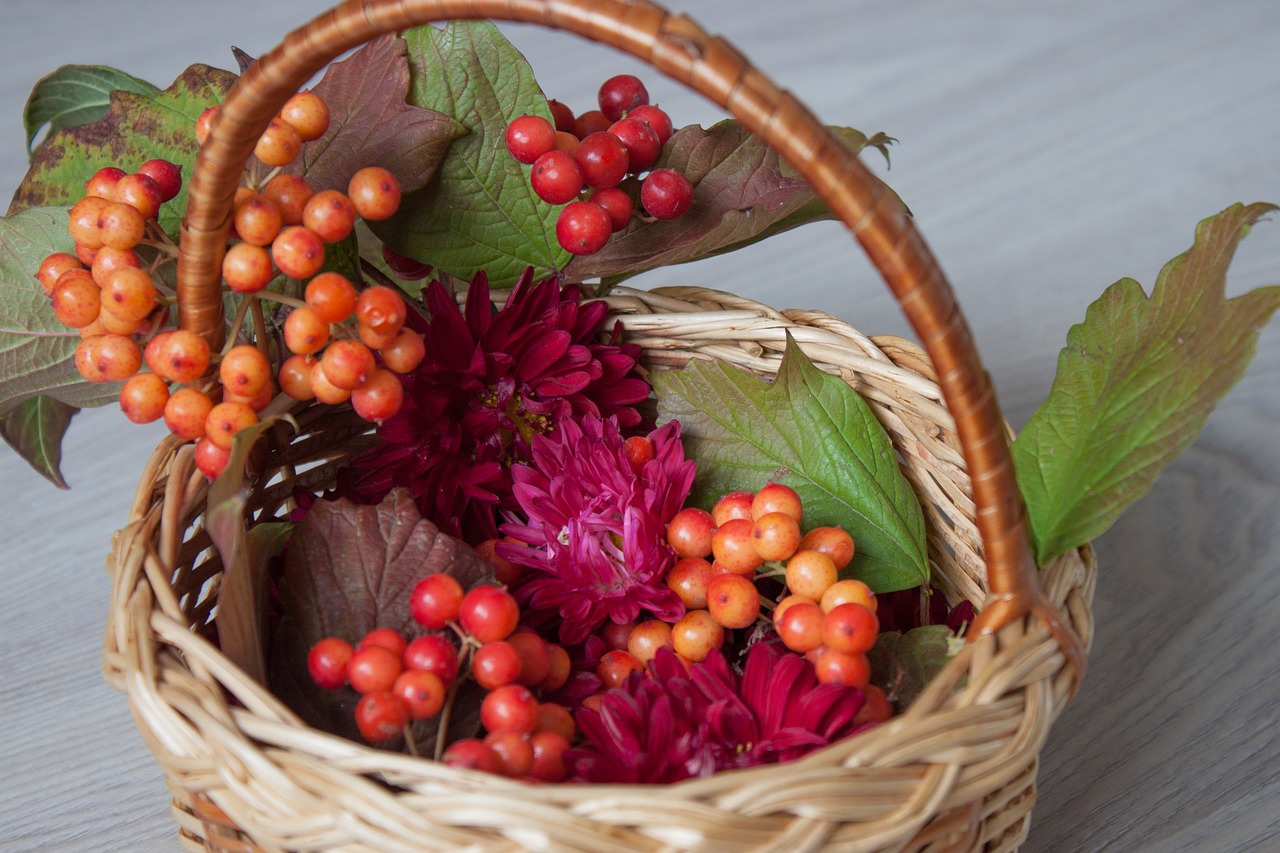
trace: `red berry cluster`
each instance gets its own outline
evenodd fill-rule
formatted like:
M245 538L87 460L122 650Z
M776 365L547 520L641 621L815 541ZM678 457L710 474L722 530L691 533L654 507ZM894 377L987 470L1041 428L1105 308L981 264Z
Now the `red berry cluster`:
M664 111L649 103L649 95L642 82L632 75L619 75L606 80L598 92L599 108L575 116L569 108L555 100L548 102L555 125L540 116L524 115L512 121L505 132L508 151L520 162L531 166L530 181L534 192L548 204L565 205L556 222L557 240L564 249L578 255L598 252L613 234L626 228L632 218L635 200L622 186L628 175L641 176L638 198L646 214L656 219L674 219L687 211L693 200L693 186L686 176L670 168L653 169L673 131L671 120Z
M564 647L549 643L529 628L518 627L520 613L516 600L501 586L480 585L466 592L453 576L441 573L422 578L412 591L409 604L413 619L429 632L410 640L390 628L372 630L355 646L336 636L322 639L311 650L307 666L315 683L330 690L349 686L362 694L354 716L363 737L372 742L385 742L405 732L409 721L431 719L441 713L459 680L469 678L487 692L479 710L486 737L455 740L443 751L442 760L452 766L475 768L526 780L561 781L567 776L563 758L577 730L569 709L556 703L540 701L537 696L561 689L570 676L570 659Z

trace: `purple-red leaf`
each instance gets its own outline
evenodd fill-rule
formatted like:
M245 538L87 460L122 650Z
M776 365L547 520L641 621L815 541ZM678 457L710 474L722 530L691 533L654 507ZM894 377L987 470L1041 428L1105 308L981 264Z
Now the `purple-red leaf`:
M312 645L326 636L337 636L356 644L369 630L388 626L411 638L423 632L410 617L409 594L419 580L438 571L452 574L466 589L491 576L491 567L465 543L439 531L435 525L421 517L410 493L396 488L378 505L358 505L346 500L315 502L288 543L281 589L283 615L273 643L270 677L272 690L311 725L360 740L352 715L359 696L349 688L329 692L314 685L308 675L306 657ZM453 711L452 736L475 724L479 699L461 690ZM432 737L419 738L419 749L431 750ZM433 720L422 734L435 734Z
M833 218L827 206L819 200L808 184L775 153L738 123L727 119L707 129L695 125L682 128L672 136L658 165L683 173L694 185L694 202L688 211L677 219L646 222L639 219L642 209L637 202L636 217L626 231L614 236L599 253L575 257L568 265L567 274L579 277L628 276L655 267L691 261L736 249L807 222ZM892 140L881 133L869 138L852 128L832 128L855 153L870 145L884 152Z
M337 189L345 192L351 175L365 166L380 166L392 171L406 194L425 185L436 172L451 141L467 131L451 117L434 110L413 106L406 101L410 82L405 42L395 35L385 35L368 43L345 60L332 64L313 90L330 108L330 128L322 137L304 146L301 156L284 171L304 176L316 190Z

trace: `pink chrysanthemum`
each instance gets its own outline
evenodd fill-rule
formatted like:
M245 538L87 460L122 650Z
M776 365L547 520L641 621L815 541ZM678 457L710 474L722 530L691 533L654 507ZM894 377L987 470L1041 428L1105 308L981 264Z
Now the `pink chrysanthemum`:
M425 336L426 358L404 381L405 401L402 410L378 429L381 445L357 457L339 482L338 494L366 501L377 501L397 485L414 493L422 513L444 531L473 543L497 536L497 508L515 509L509 466L530 458L530 440L569 418L586 414L615 417L626 428L642 421L635 406L646 398L651 388L633 372L641 349L614 339L604 344L598 340L608 308L603 302L583 302L577 287L560 287L553 278L534 283L529 269L516 285L502 310L493 311L486 274L478 273L471 283L464 312L439 281L429 286L424 297L431 319L416 326Z
M649 434L656 455L637 474L628 460L618 419L587 416L578 421L563 419L552 434L534 436L531 463L513 466L514 495L527 522L513 521L502 526L503 533L532 547L501 544L498 552L507 559L536 571L518 590L518 596L533 612L556 612L561 617L560 638L566 644L576 644L609 619L621 623L635 619L642 610L674 622L685 610L678 596L664 584L664 575L676 558L665 537L666 524L680 510L692 484L696 466L684 457L678 422L671 422Z
M660 649L652 664L652 677L633 672L625 686L604 693L598 712L584 707L575 715L585 743L565 754L573 779L591 783L668 783L726 770L791 760L855 733L864 726L853 721L864 701L861 689L818 682L811 664L799 656L781 651L774 643L760 642L750 648L741 678L732 670L717 649L687 671L670 649Z

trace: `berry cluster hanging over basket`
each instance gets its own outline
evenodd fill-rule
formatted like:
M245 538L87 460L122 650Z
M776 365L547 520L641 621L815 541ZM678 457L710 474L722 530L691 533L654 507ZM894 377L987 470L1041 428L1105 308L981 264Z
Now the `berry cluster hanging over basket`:
M14 225L56 233L28 264L46 314L80 333L75 352L47 354L138 423L163 421L171 432L143 471L129 522L112 543L113 594L104 664L170 781L183 843L192 849L1015 850L1028 830L1039 747L1084 672L1095 567L1088 544L1197 432L1213 403L1244 369L1249 353L1224 342L1254 336L1280 297L1221 298L1230 251L1270 204L1238 205L1202 223L1194 246L1167 266L1150 301L1121 282L1070 335L1053 392L1014 443L948 285L898 196L857 159L890 137L823 125L723 41L649 3L368 0L345 4L307 24L240 74L189 69L221 102L188 104L169 156L103 164L108 145L88 146L82 188L51 167L72 128L52 134L16 197L66 202L17 214ZM784 310L699 286L643 291L621 283L647 270L738 248L824 217L844 221L894 293L924 346L865 335L819 310ZM632 53L729 111L731 121L678 127L634 75L606 77L596 102L579 112L541 92L525 60L486 19L543 23ZM1192 411L1141 466L1097 446L1096 435L1149 435L1154 418L1080 386L1146 380L1149 328L1117 322L1168 309L1184 335L1204 334L1163 394ZM1124 474L1115 494L1071 493L1061 472L1086 453ZM1073 359L1102 330L1119 336L1109 356ZM142 134L120 121L112 141L133 152ZM1188 310L1178 292L1214 295Z

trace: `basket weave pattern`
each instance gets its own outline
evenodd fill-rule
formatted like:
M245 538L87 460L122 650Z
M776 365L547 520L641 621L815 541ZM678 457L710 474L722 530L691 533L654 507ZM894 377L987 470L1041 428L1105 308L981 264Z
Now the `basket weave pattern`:
M209 639L223 570L201 521L208 485L194 467L190 445L166 439L143 471L128 525L116 537L109 563L114 586L103 663L108 680L127 695L143 736L167 775L184 845L222 853L267 850L580 850L584 851L1015 850L1027 833L1039 749L1079 678L1092 629L1093 555L1087 546L1035 571L1008 452L1008 432L950 288L913 225L882 186L795 99L781 92L724 42L647 2L618 0L352 0L294 33L247 71L221 109L192 175L179 262L181 322L217 342L222 329L219 273L235 186L254 142L285 98L329 60L377 34L444 17L484 17L535 22L565 29L632 53L724 106L800 171L862 244L903 307L925 349L896 338L871 339L821 311L778 311L740 297L699 288L670 288L652 293L616 288L608 298L628 340L643 347L645 369L676 368L692 358L717 358L767 376L776 372L788 331L817 365L842 377L865 396L894 442L903 469L924 507L934 582L953 601L966 599L983 608L969 642L905 713L876 729L784 765L758 767L667 786L528 785L370 748L310 729L264 688L235 667ZM248 504L252 520L286 516L294 487L325 488L346 459L370 444L368 428L348 411L294 405L298 436L270 436Z
M486 850L534 849L611 851L706 850L1014 850L1025 835L1032 804L1037 754L1071 687L1061 650L1043 626L1026 632L1019 623L969 644L907 712L884 726L789 764L748 769L670 786L529 786L373 749L306 728L265 689L231 666L202 635L216 603L220 563L198 521L207 486L192 462L191 448L174 440L160 446L141 483L130 525L116 537L112 566L115 590L105 663L108 679L128 694L140 727L175 794L175 815L192 850L241 851L265 849L442 850L482 844ZM866 397L894 441L901 464L926 509L934 580L953 599L985 600L983 565L957 438L922 350L898 338L870 338L821 311L777 311L737 296L696 288L619 292L609 299L630 340L644 347L644 365L656 369L680 366L690 358L712 356L767 376L777 370L787 330L819 367L841 376ZM295 470L309 465L304 482L323 481L368 440L360 422L311 405L297 414L304 433L292 443L274 448L252 507L264 519L286 513ZM1092 634L1093 556L1087 548L1058 559L1041 572L1046 595L1085 640Z

